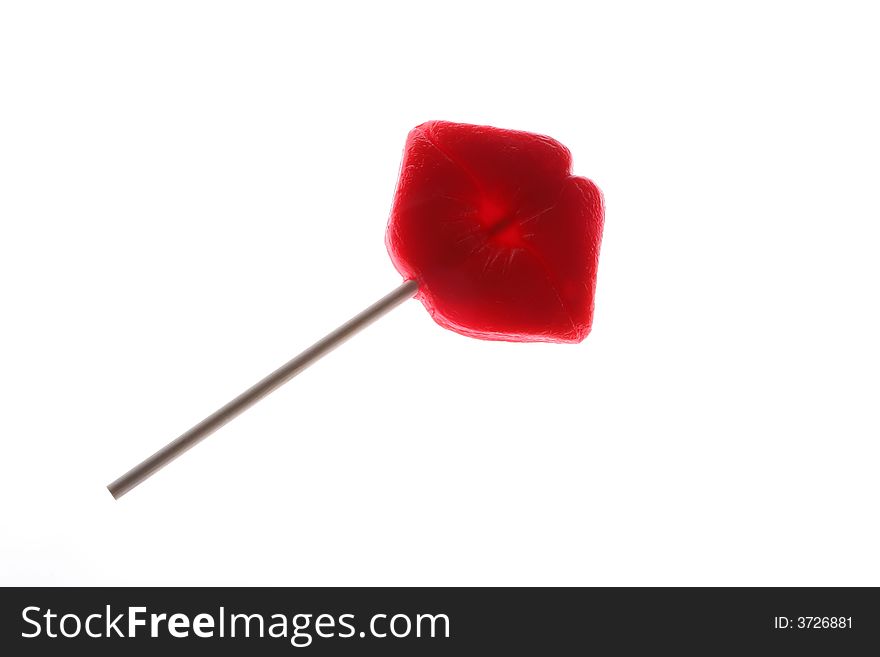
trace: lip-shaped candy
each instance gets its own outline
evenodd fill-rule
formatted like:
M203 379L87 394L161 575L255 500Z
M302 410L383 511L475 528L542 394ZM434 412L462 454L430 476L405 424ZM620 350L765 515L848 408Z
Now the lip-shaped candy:
M600 190L589 180L571 175L571 154L563 145L547 136L483 126L434 121L419 125L409 133L385 240L394 265L405 278L419 281L418 297L439 325L465 335L488 340L563 342L581 342L591 329L598 257L603 225L603 205Z

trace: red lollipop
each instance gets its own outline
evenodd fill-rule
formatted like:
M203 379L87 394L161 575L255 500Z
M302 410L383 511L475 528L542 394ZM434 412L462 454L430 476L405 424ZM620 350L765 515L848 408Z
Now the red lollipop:
M415 294L439 325L467 336L490 340L562 342L581 342L591 329L597 264L603 224L603 206L600 191L589 179L571 176L571 154L562 144L546 136L490 127L435 121L416 126L408 136L385 241L395 266L406 280L401 286L273 372L187 432L107 486L117 499L389 310Z

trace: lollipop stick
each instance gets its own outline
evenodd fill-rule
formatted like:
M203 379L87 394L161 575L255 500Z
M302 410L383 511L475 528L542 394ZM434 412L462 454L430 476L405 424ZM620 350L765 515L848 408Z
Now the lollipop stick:
M107 486L114 498L119 498L241 413L297 375L358 332L415 294L418 289L418 281L409 280L298 355L145 460Z

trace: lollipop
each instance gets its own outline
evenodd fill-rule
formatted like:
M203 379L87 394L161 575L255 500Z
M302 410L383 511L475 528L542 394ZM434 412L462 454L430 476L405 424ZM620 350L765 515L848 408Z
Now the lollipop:
M172 442L107 486L117 499L385 313L415 295L439 325L464 335L481 339L523 342L580 342L590 333L603 214L602 194L590 180L570 175L571 154L562 144L546 136L490 127L434 121L415 127L408 136L386 236L388 250L395 267L405 279L402 285L289 361Z

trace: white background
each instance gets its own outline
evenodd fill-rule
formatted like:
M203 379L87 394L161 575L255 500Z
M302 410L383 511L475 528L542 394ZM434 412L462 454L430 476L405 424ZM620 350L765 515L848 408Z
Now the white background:
M552 3L6 2L0 10L0 578L2 584L411 585L880 585L878 366L880 111L876 70L880 52L872 3ZM581 346L487 343L441 330L415 300L407 303L117 503L104 488L107 483L329 330L400 283L382 242L404 139L409 128L433 118L549 133L573 150L576 173L594 179L606 195L607 212L593 333Z

